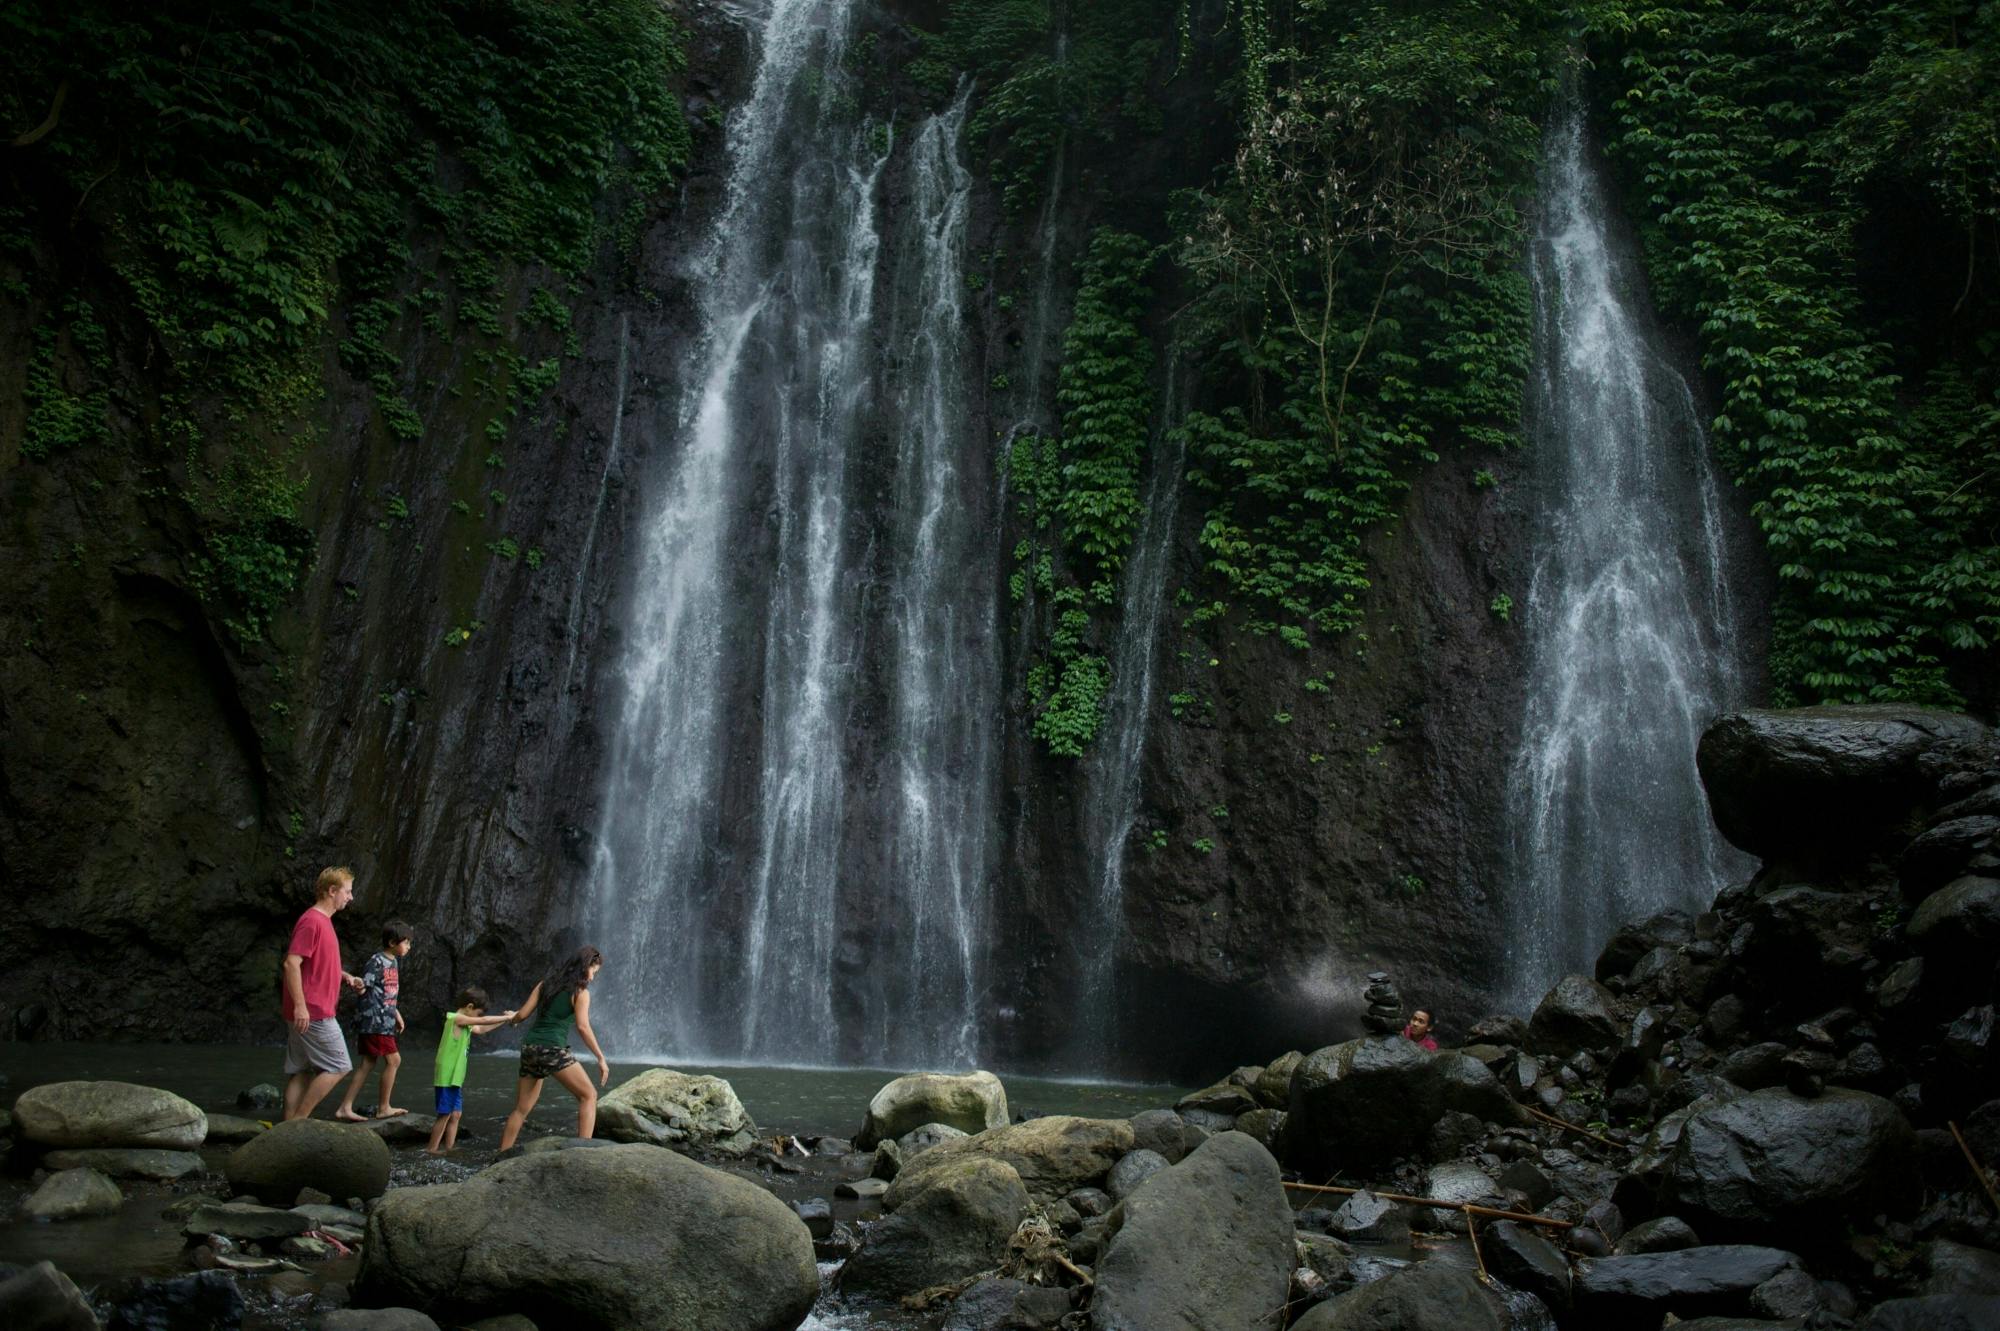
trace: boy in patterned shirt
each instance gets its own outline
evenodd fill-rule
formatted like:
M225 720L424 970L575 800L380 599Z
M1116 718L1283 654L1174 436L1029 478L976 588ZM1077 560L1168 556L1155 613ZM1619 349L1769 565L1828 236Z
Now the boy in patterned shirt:
M356 1024L360 1056L358 1066L334 1118L349 1122L367 1121L354 1110L354 1102L379 1058L382 1064L380 1095L374 1116L380 1118L399 1116L409 1111L393 1106L392 1092L400 1062L397 1036L406 1026L398 1007L401 958L408 954L413 941L409 925L393 920L382 927L382 949L370 956L363 973L363 987L358 999Z

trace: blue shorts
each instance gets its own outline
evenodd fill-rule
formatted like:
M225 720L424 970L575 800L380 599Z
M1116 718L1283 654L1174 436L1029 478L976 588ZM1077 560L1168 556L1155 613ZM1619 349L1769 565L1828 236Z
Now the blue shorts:
M438 1116L461 1112L463 1107L463 1091L461 1086L439 1086L434 1088L435 1096L435 1106L434 1113Z

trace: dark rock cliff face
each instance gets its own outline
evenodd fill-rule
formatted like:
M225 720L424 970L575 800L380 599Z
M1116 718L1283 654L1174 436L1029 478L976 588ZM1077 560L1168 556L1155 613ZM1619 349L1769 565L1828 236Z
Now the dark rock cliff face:
M469 982L517 995L573 936L593 842L634 532L650 476L673 437L682 347L694 329L683 261L716 204L724 144L708 127L679 196L659 201L636 258L610 256L570 299L580 344L544 408L511 427L503 470L487 466L486 417L464 406L480 368L469 340L406 327L402 349L425 438L398 444L373 420L368 389L332 367L304 518L318 549L304 589L267 648L240 651L189 588L186 526L132 449L110 444L30 465L18 460L18 372L0 376L0 817L0 995L22 1037L271 1038L282 944L321 864L356 868L357 902L338 922L350 958L365 954L388 917L418 926L404 981L412 1008L426 1011ZM1392 965L1409 999L1443 1006L1448 1030L1479 1006L1504 961L1496 930L1501 796L1520 704L1520 636L1486 608L1525 568L1516 458L1451 456L1417 476L1398 524L1375 535L1366 631L1330 645L1330 691L1305 693L1298 655L1269 638L1188 635L1166 607L1134 845L1128 845L1114 1071L1181 1075L1257 1052L1322 1046L1353 1032L1363 971ZM1076 949L1089 899L1080 765L1048 756L1027 732L1019 655L1010 648L999 841L1002 914L990 959L990 1058L1001 1067L1046 1065L1081 1019ZM1114 200L1200 179L1214 147L1188 138L1121 155L1076 153L1053 263L1065 275ZM744 36L718 14L695 11L689 114L739 98L748 71ZM975 383L1019 362L1025 315L974 307ZM975 246L1033 252L1032 219L1007 219L985 190L975 201ZM1186 503L1174 535L1168 589L1197 580L1199 505ZM866 1001L872 919L862 911L842 954L855 1002ZM878 529L889 493L878 462L856 468L857 521ZM0 312L0 366L20 365L29 322ZM1167 695L1193 685L1214 705L1174 719ZM537 569L490 551L503 537L546 554ZM729 704L755 732L754 678L744 678ZM1004 570L968 570L968 582L1004 599ZM1007 424L994 406L965 434L985 439ZM530 360L559 351L555 334L525 335ZM866 686L853 724L871 721Z

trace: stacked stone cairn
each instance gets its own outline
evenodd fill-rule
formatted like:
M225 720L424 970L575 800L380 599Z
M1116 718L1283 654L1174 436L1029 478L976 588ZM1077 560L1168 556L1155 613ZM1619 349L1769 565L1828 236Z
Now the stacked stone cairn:
M1363 995L1367 1005L1362 1019L1363 1027L1374 1035L1398 1035L1405 1026L1403 1001L1388 972L1374 971L1367 974L1368 985Z

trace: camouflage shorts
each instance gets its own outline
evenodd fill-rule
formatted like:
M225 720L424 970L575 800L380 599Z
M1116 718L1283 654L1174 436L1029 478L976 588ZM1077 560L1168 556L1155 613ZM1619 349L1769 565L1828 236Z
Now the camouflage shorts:
M537 1044L525 1044L520 1049L520 1076L524 1078L544 1079L574 1064L576 1060L568 1048Z

